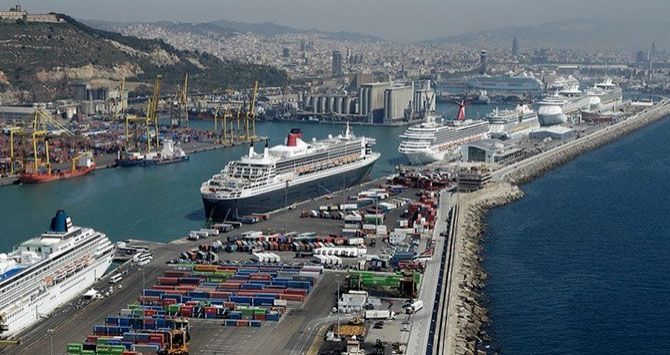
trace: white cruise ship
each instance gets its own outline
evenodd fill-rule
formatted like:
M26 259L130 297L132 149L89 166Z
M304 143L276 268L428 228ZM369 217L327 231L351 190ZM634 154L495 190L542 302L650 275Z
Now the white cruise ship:
M592 87L587 90L586 94L592 99L591 104L591 109L605 110L621 104L623 100L623 93L621 88L613 82L610 78L606 78L603 82L598 82ZM593 107L594 105L598 105L598 107ZM597 100L593 99L597 98Z
M432 163L444 159L447 153L456 151L459 146L476 140L488 138L489 134L489 122L482 120L466 120L465 115L464 108L461 104L457 120L444 120L434 116L430 116L421 124L409 127L400 137L401 142L397 151L406 156L412 165L420 165Z
M513 138L527 133L540 126L537 113L525 104L517 106L515 109L506 109L500 110L497 108L487 115L486 117L490 125L491 138Z
M543 100L539 102L538 117L541 125L546 126L565 123L568 121L569 116L577 113L581 110L589 110L591 101L589 96L584 94L579 88L579 83L574 78L561 83L561 89L552 95L546 96Z
M47 316L58 307L70 301L85 291L98 279L102 277L112 262L114 247L106 235L89 228L74 226L64 211L59 210L51 222L49 231L36 238L28 240L19 245L18 249L8 254L0 254L0 338L9 338L15 336L41 319Z
M205 210L206 218L219 220L236 219L255 213L264 213L286 207L291 204L327 194L348 187L360 184L369 176L373 165L381 155L371 150L376 141L370 138L353 136L348 124L344 133L336 137L330 136L326 139L308 142L302 141L302 131L296 128L291 130L284 145L279 145L269 148L267 142L263 154L257 154L251 146L248 154L235 161L229 162L223 170L202 184L200 190Z

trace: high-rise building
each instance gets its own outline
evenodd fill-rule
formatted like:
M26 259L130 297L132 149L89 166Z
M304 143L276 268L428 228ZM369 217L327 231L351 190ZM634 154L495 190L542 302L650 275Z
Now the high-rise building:
M288 48L283 48L283 49L282 53L284 58L288 58L290 55L290 49Z
M480 74L486 74L487 70L487 52L486 50L482 50L480 53Z
M332 75L335 76L340 76L343 74L342 67L342 54L339 50L335 50L332 54Z
M517 35L514 35L512 42L512 55L516 57L517 56L519 55L519 46L518 39Z
M655 59L655 57L657 53L657 49L653 40L651 44L651 48L650 55L651 59Z
M306 41L304 38L300 40L300 51L303 52L306 50Z

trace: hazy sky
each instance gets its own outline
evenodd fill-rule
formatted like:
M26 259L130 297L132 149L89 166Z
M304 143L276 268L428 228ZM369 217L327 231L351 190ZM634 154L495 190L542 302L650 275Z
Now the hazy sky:
M0 0L0 7L7 8L18 2L30 12L56 11L66 13L78 18L120 21L142 21L171 20L185 22L204 22L222 18L246 22L264 22L269 21L301 28L315 28L332 31L346 30L377 35L391 40L419 40L509 25L537 24L555 20L563 20L578 17L626 17L666 21L670 8L670 0L438 0L181 0Z

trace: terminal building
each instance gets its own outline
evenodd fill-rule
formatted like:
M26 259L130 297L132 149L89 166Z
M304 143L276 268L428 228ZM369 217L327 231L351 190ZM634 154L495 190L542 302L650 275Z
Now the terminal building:
M468 162L479 162L489 164L502 164L522 159L525 155L525 151L517 146L513 144L493 139L483 139L461 146L461 152L462 160Z
M566 140L571 138L575 136L574 130L564 126L556 125L552 126L544 127L534 130L529 133L529 137L532 139L536 139L543 140L549 138L555 140Z

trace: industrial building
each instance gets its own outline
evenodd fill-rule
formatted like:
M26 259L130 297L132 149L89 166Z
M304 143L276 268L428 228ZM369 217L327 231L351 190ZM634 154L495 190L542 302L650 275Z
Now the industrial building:
M436 111L436 100L435 93L434 89L432 89L430 80L422 80L414 83L413 111L415 117L425 117L428 113Z
M512 144L493 139L485 139L472 142L461 147L462 160L469 162L480 162L490 164L502 164L521 159L525 156L524 150Z
M411 119L413 115L413 104L414 91L413 86L395 86L385 90L384 95L384 119L383 123L387 124L392 123L397 120L404 120Z
M392 85L391 82L378 82L376 83L370 83L361 85L359 92L359 112L362 116L366 116L368 118L368 122L372 123L384 121L384 101L386 89L390 89Z

